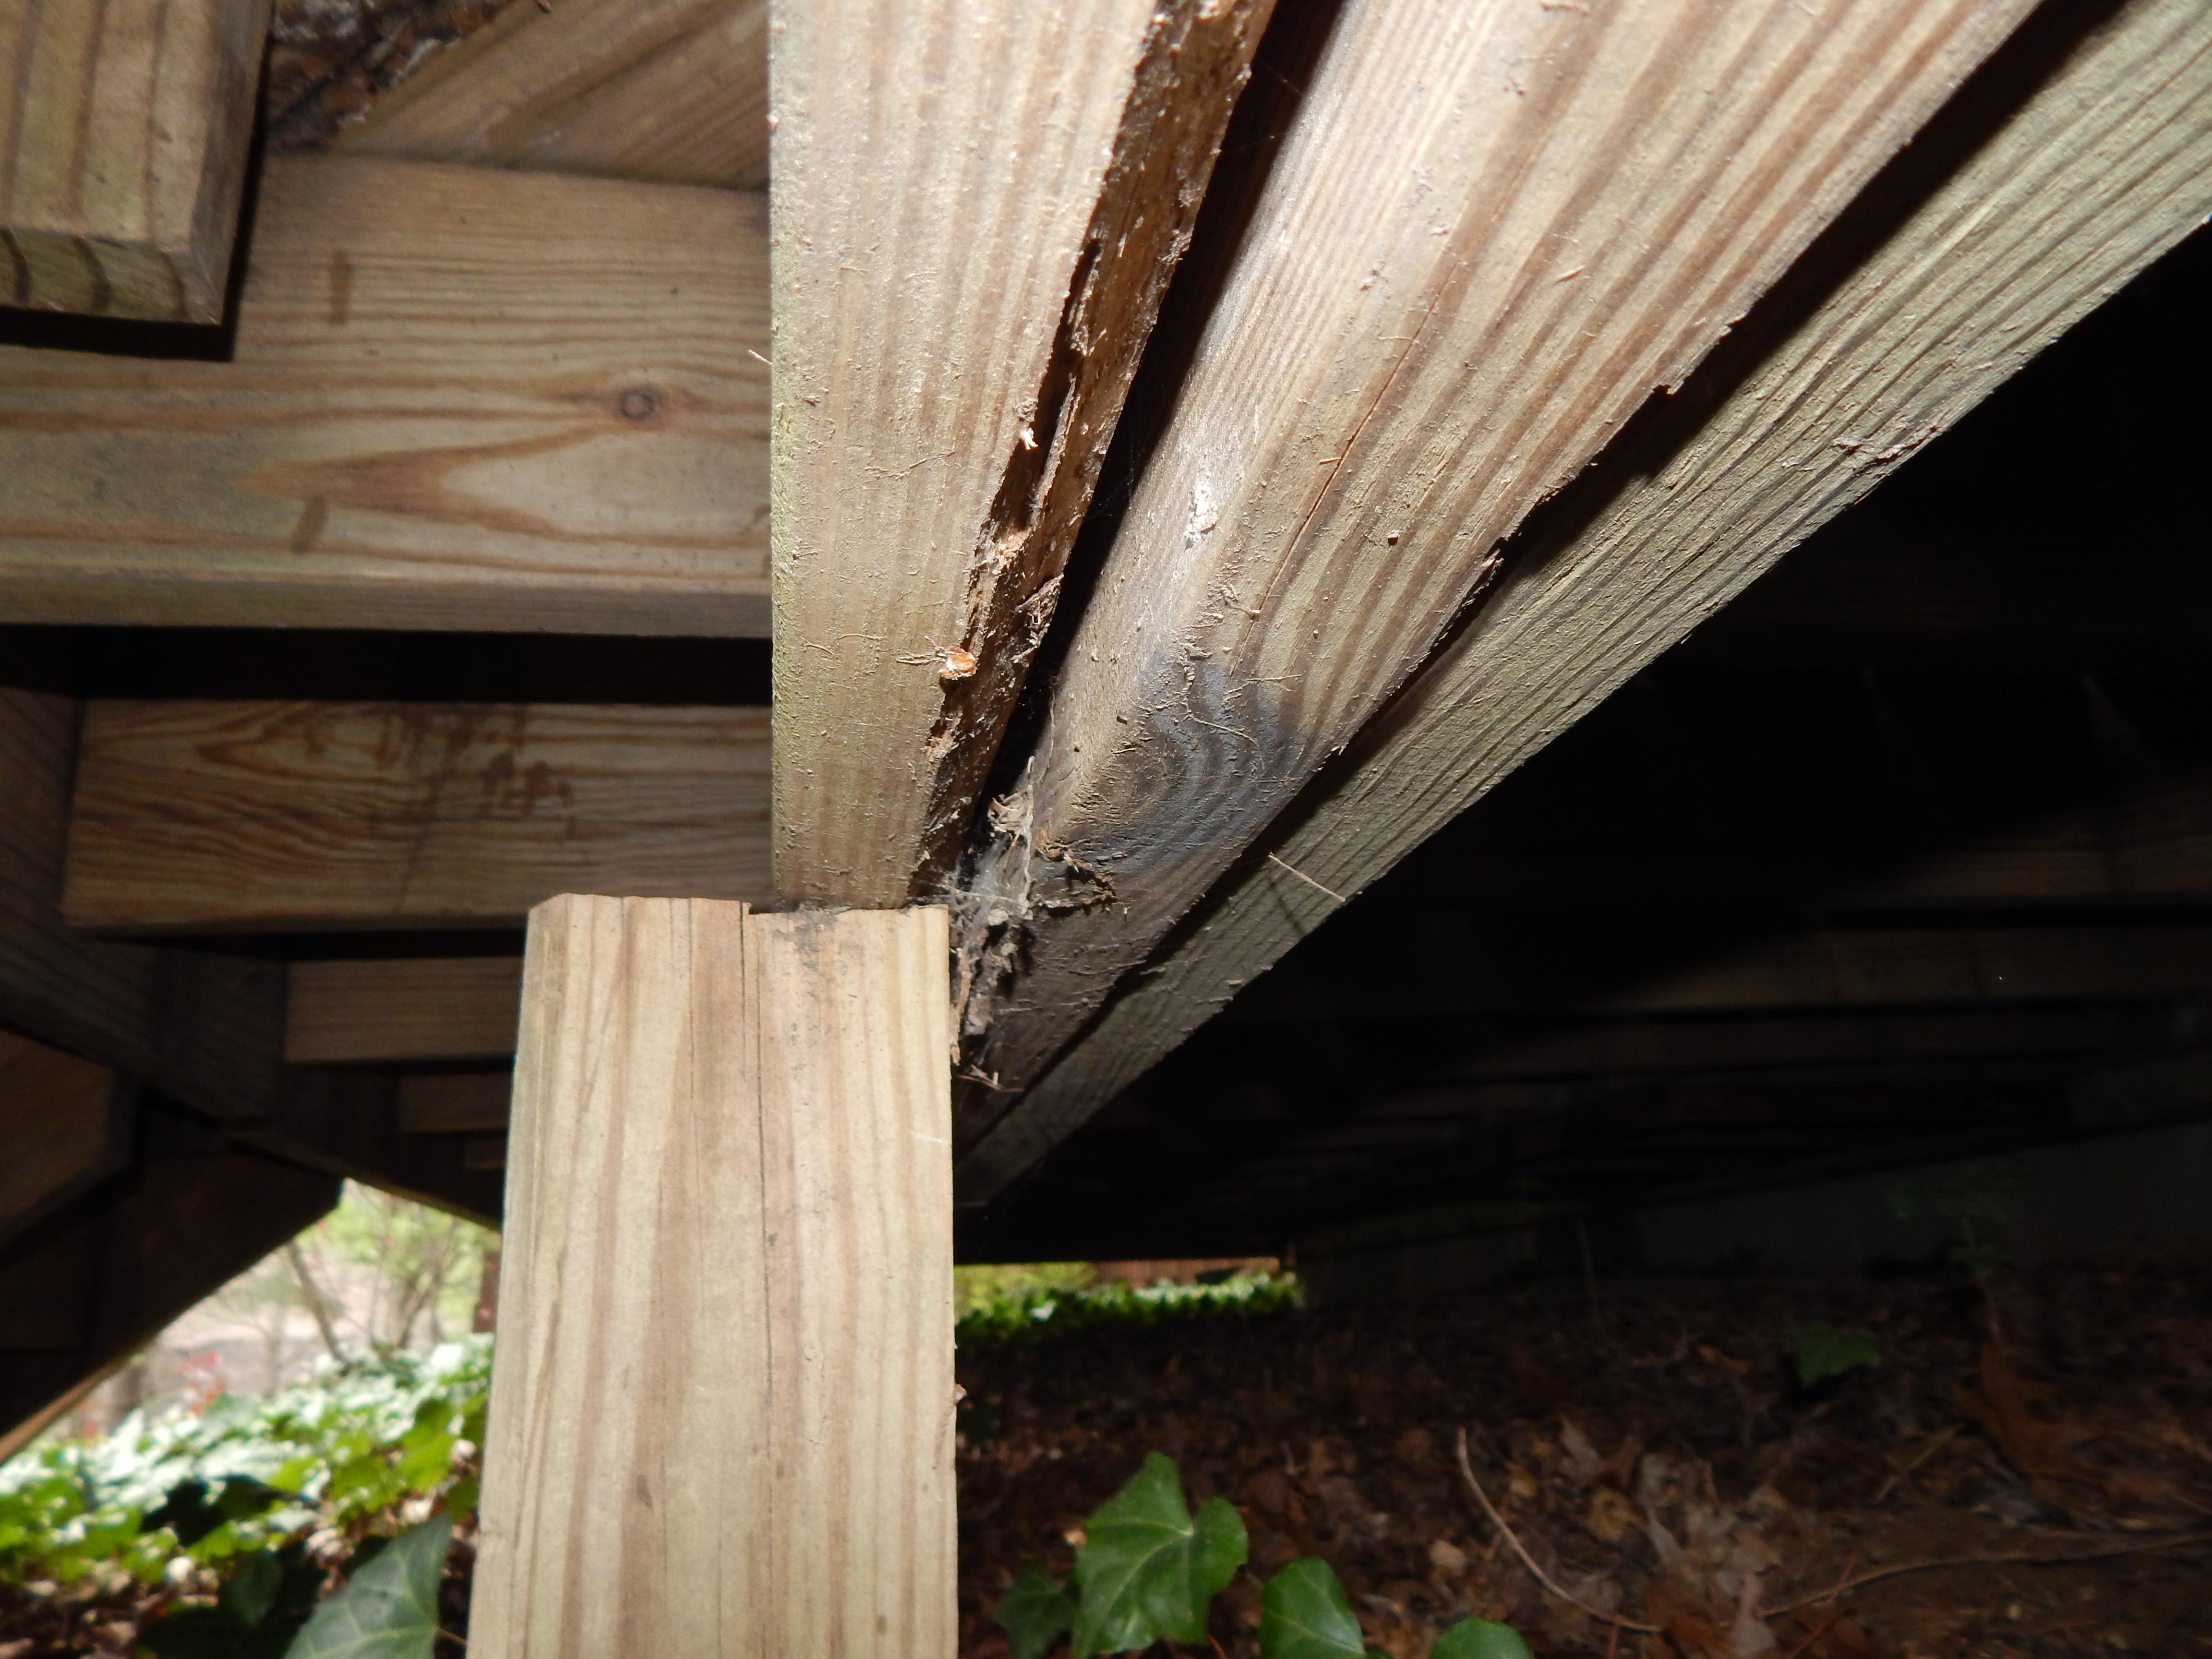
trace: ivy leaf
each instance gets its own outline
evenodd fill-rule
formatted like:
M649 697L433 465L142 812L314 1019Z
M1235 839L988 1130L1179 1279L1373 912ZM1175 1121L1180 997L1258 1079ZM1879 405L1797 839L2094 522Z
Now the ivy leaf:
M441 1514L402 1534L356 1572L338 1592L321 1603L286 1651L285 1659L431 1659L438 1628L437 1596L453 1530L450 1518Z
M1809 1321L1794 1326L1791 1334L1796 1370L1801 1387L1808 1390L1830 1377L1881 1364L1879 1349L1871 1334L1858 1329L1843 1330L1824 1321Z
M1430 1659L1534 1659L1529 1646L1516 1631L1505 1624L1471 1618L1463 1620L1445 1631L1431 1650Z
M1210 1499L1194 1517L1188 1510L1176 1464L1157 1451L1148 1455L1136 1476L1089 1517L1075 1571L1080 1591L1074 1622L1073 1651L1079 1656L1141 1649L1163 1638L1193 1644L1204 1640L1206 1606L1246 1559L1249 1540L1236 1510L1220 1497Z
M1263 1659L1362 1659L1367 1651L1359 1626L1336 1574L1318 1557L1307 1557L1289 1563L1269 1579L1263 1590L1260 1640Z
M1037 1563L1031 1561L1000 1596L993 1617L1011 1637L1012 1659L1042 1659L1060 1635L1070 1630L1075 1616L1075 1602L1066 1589Z

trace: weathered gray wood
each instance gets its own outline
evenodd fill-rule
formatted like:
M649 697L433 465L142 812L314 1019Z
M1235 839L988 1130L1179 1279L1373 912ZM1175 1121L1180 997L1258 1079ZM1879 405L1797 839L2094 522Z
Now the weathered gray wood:
M2098 30L1920 207L1649 476L1632 479L1604 509L1514 568L1470 623L1345 757L1334 789L1297 822L1282 823L1201 921L979 1146L971 1118L963 1188L974 1196L996 1190L1176 1043L1343 902L1708 615L1790 546L1852 501L2197 223L2212 204L2212 16L2179 0L2140 0ZM1112 873L1123 903L1140 902L1152 927L1101 914L1074 917L1070 970L1015 987L1025 1006L986 1052L1021 1082L1042 1067L1171 905L1122 874L1115 842L1037 809L1032 844L1066 848ZM1208 746L1163 769L1166 781L1202 775L1200 757L1274 781L1297 769L1248 759L1237 738L1211 733ZM1222 670L1211 657L1194 665L1193 686L1236 687L1257 669ZM1048 748L1048 764L1069 764L1053 799L1086 799L1063 749ZM1358 638L1380 596L1370 594L1337 625ZM1187 836L1226 833L1194 801ZM1237 799L1279 802L1285 792L1238 789ZM1189 731L1151 734L1155 754ZM1348 569L1328 591L1356 591ZM1182 896L1193 884L1178 874L1166 891ZM1131 841L1154 864L1167 854Z
M836 0L779 7L771 38L776 374L775 449L776 881L788 898L896 906L940 883L1057 599L1059 582L1166 283L1180 257L1272 0Z
M66 927L60 911L69 793L79 706L70 698L0 689L0 1020L40 1041L106 1065L225 1121L251 1120L271 1110L278 1095L283 1018L283 974L276 963L208 952L119 944L86 938Z

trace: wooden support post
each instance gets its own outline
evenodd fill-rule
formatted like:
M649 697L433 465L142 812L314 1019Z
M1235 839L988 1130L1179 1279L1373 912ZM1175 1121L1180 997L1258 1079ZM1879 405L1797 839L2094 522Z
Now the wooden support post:
M12 0L0 13L0 304L124 317L210 323L221 317L246 166L270 0Z
M1471 621L1363 734L1339 726L1332 787L1279 823L1143 977L1054 1062L1056 1051L1199 892L1192 859L1217 872L1306 768L1244 747L1259 690L1239 690L1224 733L1171 716L1162 734L1116 740L1108 703L1084 689L1099 678L1079 640L1036 790L1032 848L1067 849L1115 878L1113 913L1050 919L1067 940L1015 988L1026 1008L1003 1020L982 1064L1035 1088L1011 1109L1001 1097L963 1124L962 1191L973 1199L997 1191L1177 1043L1336 908L1911 454L2201 221L2212 203L2212 136L2201 114L2212 80L2212 19L2190 0L2136 0L2050 64L2047 41L2023 36L2026 67L1994 64L1995 130L1824 300L1807 308L1714 407L1699 398L1657 456L1633 453L1600 484L1597 508L1528 550ZM1341 696L1354 681L1382 689L1372 601L1310 618L1354 654L1323 678L1320 648L1299 645L1299 673ZM1396 524L1391 479L1427 473L1379 475L1365 503L1326 491L1341 528L1314 550L1347 558ZM1416 538L1391 562L1328 567L1333 592L1387 568L1413 582L1431 568ZM1176 803L1212 810L1214 765L1248 773L1255 782L1201 834ZM1315 757L1311 702L1297 702L1295 730L1267 739ZM1266 668L1217 669L1212 657L1196 685L1262 685ZM1131 570L1121 606L1158 606L1158 588ZM1429 505L1418 520L1458 536L1472 520ZM1486 466L1518 466L1518 440L1482 446ZM1072 816L1087 802L1125 813L1118 829ZM1178 489L1158 467L1145 484L1164 511ZM1039 861L1054 882L1078 884L1080 866ZM1832 14L1814 26L1829 48L1846 39ZM2080 20L2046 12L2034 27L2071 32ZM1176 451L1182 472L1208 450L1194 442ZM1109 755L1133 775L1117 783L1102 769ZM1598 270L1554 271L1570 289ZM1937 9L1916 8L1913 27L1933 27ZM1962 26L1984 43L1990 13ZM1969 97L1966 120L1987 121L1990 112ZM1182 532L1158 519L1162 548ZM1381 418L1358 441L1371 455Z
M477 1659L552 1652L949 1659L956 1643L946 922L938 910L752 915L738 902L562 896L532 913L524 996L483 1524L470 1644Z
M765 189L769 178L767 0L562 0L558 5L509 4L492 23L439 56L372 106L366 120L339 133L335 147L351 153L751 190Z

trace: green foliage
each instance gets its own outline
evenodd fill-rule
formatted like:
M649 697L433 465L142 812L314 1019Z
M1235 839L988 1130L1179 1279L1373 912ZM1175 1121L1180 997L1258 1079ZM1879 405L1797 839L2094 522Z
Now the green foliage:
M1135 1477L1091 1516L1075 1568L1079 1593L1073 1628L1073 1650L1078 1656L1142 1649L1162 1638L1194 1644L1204 1639L1206 1606L1246 1559L1249 1540L1240 1516L1223 1498L1212 1498L1193 1516L1187 1506L1177 1467L1157 1451L1149 1455Z
M441 1514L402 1533L354 1572L340 1591L318 1605L286 1652L284 1659L431 1659L438 1630L438 1594L453 1533L451 1518Z
M1196 1318L1272 1315L1289 1311L1297 1305L1297 1281L1291 1275L1239 1276L1212 1284L1136 1286L1119 1282L1083 1289L1037 1289L981 1300L968 1307L958 1321L956 1335L962 1346L1037 1340L1093 1328L1139 1328Z
M155 1583L179 1560L228 1577L255 1553L276 1548L316 1528L351 1538L392 1527L395 1505L423 1498L464 1512L473 1504L472 1465L457 1455L464 1441L481 1446L489 1364L489 1337L475 1337L422 1354L396 1352L343 1366L329 1365L312 1379L261 1401L222 1395L198 1415L180 1412L149 1422L135 1415L104 1440L46 1444L0 1467L0 1577L74 1584L92 1573Z
M1247 1559L1248 1537L1236 1509L1218 1496L1190 1514L1175 1462L1154 1451L1127 1485L1091 1515L1078 1553L1074 1585L1063 1585L1032 1561L1001 1595L994 1616L1011 1637L1012 1659L1042 1659L1072 1627L1074 1659L1147 1648L1162 1638L1191 1645L1206 1640L1207 1607ZM1260 1639L1263 1659L1370 1659L1360 1628L1335 1572L1319 1558L1305 1558L1286 1565L1263 1586ZM1508 1626L1468 1618L1443 1633L1429 1659L1534 1659L1526 1643Z
M325 1574L299 1542L237 1558L215 1604L173 1606L141 1633L140 1644L159 1659L280 1659L313 1609Z
M1862 1329L1843 1329L1824 1321L1808 1321L1793 1327L1791 1335L1796 1372L1801 1387L1808 1389L1828 1378L1880 1364L1880 1352L1873 1335Z
M1010 1637L1012 1659L1042 1659L1060 1636L1071 1630L1075 1615L1075 1603L1069 1592L1039 1564L1032 1561L1000 1596L993 1616Z
M1260 1641L1263 1659L1362 1659L1367 1651L1359 1626L1335 1572L1321 1559L1309 1556L1289 1563L1267 1581L1263 1591Z
M1082 1291L1095 1285L1095 1272L1087 1262L981 1264L957 1267L953 1271L956 1318L1005 1305L1023 1304L1038 1298Z

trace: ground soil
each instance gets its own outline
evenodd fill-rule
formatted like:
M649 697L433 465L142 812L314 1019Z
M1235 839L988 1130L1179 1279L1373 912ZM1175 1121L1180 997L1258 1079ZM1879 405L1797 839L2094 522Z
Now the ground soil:
M1322 1311L1071 1336L961 1353L962 1654L1000 1659L1008 1645L989 1617L999 1591L1032 1556L1065 1573L1085 1516L1157 1449L1179 1461L1192 1503L1225 1494L1246 1517L1253 1561L1217 1604L1212 1641L1231 1659L1255 1654L1260 1577L1298 1555L1320 1554L1340 1572L1373 1645L1397 1657L1425 1655L1436 1632L1468 1613L1513 1622L1540 1654L1930 1659L2212 1652L2212 1261L2162 1260L1995 1274L1989 1292L1956 1268L1835 1285L1743 1279L1599 1284L1529 1286L1407 1309ZM1814 1320L1872 1334L1880 1361L1804 1389L1796 1377L1793 1332ZM1535 1564L1589 1612L1544 1588L1483 1513L1455 1454L1464 1430L1471 1472Z

